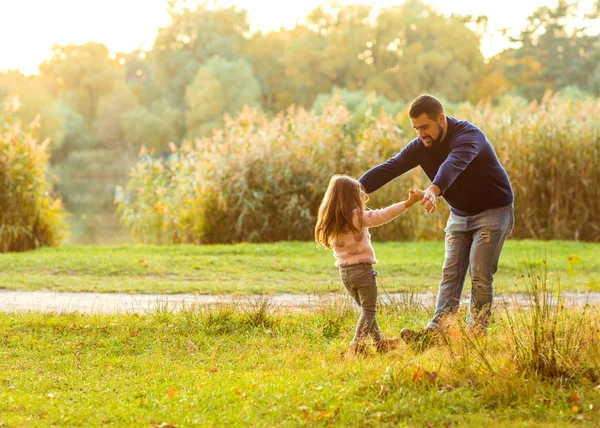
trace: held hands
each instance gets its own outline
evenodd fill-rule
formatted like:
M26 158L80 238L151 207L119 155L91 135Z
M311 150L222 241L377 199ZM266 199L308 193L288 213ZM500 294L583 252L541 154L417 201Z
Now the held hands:
M427 189L423 193L423 197L420 204L425 206L423 207L430 213L434 213L436 209L436 190L440 190L434 184Z
M407 208L413 205L417 202L421 200L423 197L424 192L418 189L410 189L409 192L409 196L405 203L405 205Z

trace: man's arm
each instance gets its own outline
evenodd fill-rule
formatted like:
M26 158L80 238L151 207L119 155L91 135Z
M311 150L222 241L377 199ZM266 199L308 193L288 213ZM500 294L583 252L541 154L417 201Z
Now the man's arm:
M359 178L359 181L365 189L367 193L372 193L395 178L415 167L419 165L418 157L415 152L414 139L398 154L384 163L374 167L369 170Z
M474 139L470 139L459 142L457 142L448 155L446 159L441 165L432 183L437 186L442 194L451 186L461 172L467 167L480 151L480 145L478 141Z
M429 213L434 213L436 209L436 197L439 196L448 189L458 176L470 163L477 155L480 149L480 144L473 139L457 142L451 150L446 159L441 165L431 185L424 191L424 195L421 203Z

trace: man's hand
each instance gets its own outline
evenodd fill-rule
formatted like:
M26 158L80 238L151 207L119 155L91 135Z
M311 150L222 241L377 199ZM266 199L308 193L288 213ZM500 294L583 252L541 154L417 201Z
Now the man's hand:
M410 189L409 192L409 196L407 200L405 202L405 206L408 208L415 204L417 202L423 199L423 191L418 189Z
M441 192L438 186L431 184L423 193L423 197L420 204L425 206L423 207L430 213L434 213L436 209L436 198Z

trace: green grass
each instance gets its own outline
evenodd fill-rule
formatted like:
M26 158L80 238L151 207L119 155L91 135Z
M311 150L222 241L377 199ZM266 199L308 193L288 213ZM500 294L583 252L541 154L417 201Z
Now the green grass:
M0 426L236 426L485 426L566 426L574 424L593 426L600 425L599 348L590 341L582 361L590 365L559 379L546 379L520 369L513 353L506 322L499 314L488 336L471 341L464 336L451 337L451 343L418 354L402 343L399 349L383 356L373 353L365 358L347 357L345 352L358 316L344 299L309 313L280 312L267 304L242 312L226 307L178 312L159 311L147 315L0 314ZM387 307L377 315L383 331L396 335L402 326L423 325L430 313L416 308L401 310ZM588 320L599 315L597 307ZM578 358L579 352L566 357Z
M271 244L251 244L196 246L69 246L55 249L45 248L30 252L0 254L0 289L15 290L92 291L101 292L178 293L221 294L226 293L252 294L257 293L320 293L340 290L340 284L332 253L309 242L283 242ZM527 241L507 241L502 254L495 280L497 293L508 293L516 291L516 278L532 264L536 264L546 257L550 271L560 278L564 289L574 291L591 291L600 289L600 244L585 243L570 241ZM379 286L389 291L436 291L440 278L444 252L444 242L373 242L379 262L377 266Z

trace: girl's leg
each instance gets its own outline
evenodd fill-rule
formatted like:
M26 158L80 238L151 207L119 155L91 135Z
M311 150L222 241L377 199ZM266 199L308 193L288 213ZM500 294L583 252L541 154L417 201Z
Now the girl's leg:
M375 342L383 338L376 320L377 302L377 294L376 273L370 265L361 265L365 268L358 270L353 277L354 288L356 291L360 300L361 311L361 315L358 322L354 338L352 343L362 343L370 334Z
M373 324L370 334L372 339L374 343L378 342L384 338L384 336L381 332L376 319L375 317Z

